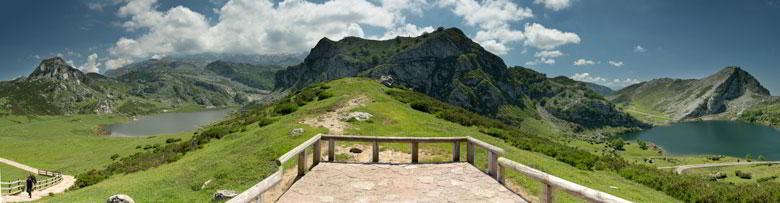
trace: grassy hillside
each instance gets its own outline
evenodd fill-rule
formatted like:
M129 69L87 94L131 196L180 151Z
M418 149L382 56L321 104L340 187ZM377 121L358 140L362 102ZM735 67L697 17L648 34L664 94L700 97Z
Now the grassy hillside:
M24 180L30 173L26 171L16 168L12 166L1 163L0 164L0 175L3 177L0 177L0 181L4 182L8 182L18 180Z
M0 117L0 157L10 159L36 168L61 171L67 174L74 175L93 168L102 167L112 162L110 158L114 153L123 156L142 150L135 147L158 144L164 144L167 138L186 138L192 133L182 133L174 135L166 135L142 138L125 138L102 136L97 135L97 125L126 121L124 117L116 116L79 115L77 116L8 116Z
M346 78L334 81L315 87L320 88L313 92L304 91L290 98L290 103L283 103L252 110L244 116L235 117L221 124L238 129L217 140L201 145L201 149L185 153L178 161L135 173L115 175L104 181L91 186L46 199L50 202L98 202L115 193L126 193L139 202L206 202L217 189L245 190L275 171L274 159L316 134L326 132L325 128L313 128L299 122L307 118L311 118L333 109L351 99L360 96L368 97L372 101L354 110L372 113L374 117L368 122L352 122L346 133L376 136L472 136L503 148L507 150L507 157L575 182L622 197L640 202L675 202L678 201L660 192L625 179L613 172L596 170L582 170L543 154L519 149L495 137L483 133L484 129L476 126L468 127L441 119L437 116L414 109L409 105L386 93L389 88L367 79ZM552 134L546 123L528 118L520 127L533 133ZM539 184L512 173L509 178L529 188L531 193L536 194L541 191ZM422 145L421 150L447 152L448 146ZM293 128L305 128L305 134L293 138L289 133ZM405 151L404 146L387 145L382 148ZM209 180L213 181L202 190L200 185ZM563 196L560 200L571 201L570 197Z
M740 115L739 120L761 124L771 126L776 128L780 128L780 103L776 98L775 102L752 108L744 112Z

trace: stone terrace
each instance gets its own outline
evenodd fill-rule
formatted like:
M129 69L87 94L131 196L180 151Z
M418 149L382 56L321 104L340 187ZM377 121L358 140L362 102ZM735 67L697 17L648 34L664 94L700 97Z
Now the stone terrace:
M303 202L527 202L519 196L510 191L486 174L467 163L459 163L433 164L358 164L336 163L320 163L298 181L280 198L278 202L288 202L292 203Z

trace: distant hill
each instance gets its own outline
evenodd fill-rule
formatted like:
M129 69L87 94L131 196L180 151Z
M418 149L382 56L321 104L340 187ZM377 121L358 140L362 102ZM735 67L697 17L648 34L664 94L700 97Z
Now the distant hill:
M616 91L611 88L601 85L593 83L587 82L583 82L586 86L586 87L603 96L605 96L605 97L614 95L617 91Z
M403 86L479 113L496 117L508 122L521 122L526 117L539 117L550 115L584 128L596 128L608 126L635 127L643 124L622 112L601 96L579 83L568 78L548 78L543 74L521 67L508 68L501 58L489 52L463 34L458 28L442 29L416 37L399 37L389 40L380 41L349 37L336 41L325 38L319 41L302 63L278 72L275 77L275 91L294 91L312 84L347 77L361 76L381 79L387 83Z
M736 119L740 113L773 100L768 90L761 85L757 79L739 67L727 67L712 75L701 79L657 79L633 85L620 90L609 99L617 103L641 109L662 113L675 120L706 119Z

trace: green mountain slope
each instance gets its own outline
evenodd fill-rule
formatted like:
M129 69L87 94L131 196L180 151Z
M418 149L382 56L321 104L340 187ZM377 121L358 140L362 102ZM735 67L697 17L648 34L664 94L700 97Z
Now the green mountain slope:
M627 180L614 172L598 170L583 170L544 154L550 152L532 152L516 148L514 143L487 134L500 133L481 126L483 122L502 124L479 116L468 116L464 118L473 119L474 125L469 127L442 119L442 114L430 114L416 110L406 103L410 98L431 104L435 108L443 108L452 110L461 109L439 102L407 96L420 94L406 90L387 87L366 78L345 78L308 88L291 95L279 103L269 104L264 107L253 109L198 133L203 135L215 128L228 127L235 130L222 132L219 140L215 139L196 150L181 154L175 162L128 174L117 174L97 184L45 199L44 202L91 202L104 201L106 197L118 193L126 193L139 202L199 202L210 201L214 192L220 189L245 190L276 170L274 159L317 133L327 132L325 128L314 128L300 122L309 118L315 118L331 109L338 108L354 98L366 98L368 102L352 111L369 112L375 116L368 122L351 122L346 133L376 136L471 136L506 149L507 157L563 178L628 199L640 202L678 202L665 194ZM540 120L527 119L521 128L529 133L553 136L548 124ZM520 176L510 174L510 179L527 188L529 193L537 196L541 194L540 184ZM431 145L421 145L421 150L449 154L450 147ZM295 128L302 128L306 130L302 136L290 136L289 132ZM537 146L562 146L550 141L528 146L540 150ZM383 149L394 150L409 150L397 145L382 145ZM572 197L559 192L556 197L563 201L574 201ZM200 188L207 180L213 180L204 189ZM573 150L571 147L557 150L563 156L564 149ZM458 113L448 113L445 115L458 115ZM295 168L288 163L286 168ZM426 160L434 157L420 157ZM290 104L298 107L289 108Z
M767 102L750 108L745 111L739 115L738 120L744 121L766 125L771 126L776 128L780 128L780 99L776 98L773 101Z
M275 87L278 91L293 91L315 83L346 77L361 76L382 79L387 83L403 86L476 112L498 118L510 123L522 122L523 118L532 117L537 118L547 114L568 122L578 128L627 127L643 126L643 124L617 109L611 103L578 82L564 78L548 78L544 75L526 68L518 67L508 68L501 58L487 51L455 28L443 29L414 38L400 37L391 40L379 41L348 37L336 42L324 38L313 48L302 64L280 71L276 74Z
M610 97L612 101L649 114L660 114L676 121L702 118L707 119L736 119L740 113L755 106L773 99L765 88L750 74L738 67L728 67L712 75L702 79L689 79L685 80L675 79L659 79L641 83L624 88L615 95Z

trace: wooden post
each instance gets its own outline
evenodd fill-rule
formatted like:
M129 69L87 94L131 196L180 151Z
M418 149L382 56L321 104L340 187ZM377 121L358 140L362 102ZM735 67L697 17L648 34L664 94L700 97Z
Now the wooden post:
M547 203L551 203L554 201L553 190L554 189L552 186L552 185L545 183L544 192L544 198L543 202Z
M305 150L304 150L300 152L298 156L298 161L297 163L298 167L298 177L302 177L306 172L306 154Z
M412 163L418 163L418 152L419 154L418 146L418 142L412 142L412 156L411 154Z
M373 143L372 154L372 162L377 163L379 162L379 146L378 141L374 141Z
M495 179L499 178L498 177L497 175L499 174L497 172L498 168L498 164L497 160L498 158L496 153L491 151L488 151L489 157L488 174Z
M455 141L453 144L452 151L452 161L455 162L459 162L460 160L460 143L459 141Z
M335 140L333 139L331 139L327 142L329 143L328 152L328 161L330 162L334 162L335 160Z
M500 184L505 185L506 174L505 167L503 167L500 165L498 165L499 169L498 170L498 177L497 179Z
M313 146L313 161L312 168L318 165L321 160L321 140L320 142L319 140L315 142Z
M474 159L475 161L475 147L474 143L470 142L467 142L467 162L473 165L475 164Z

